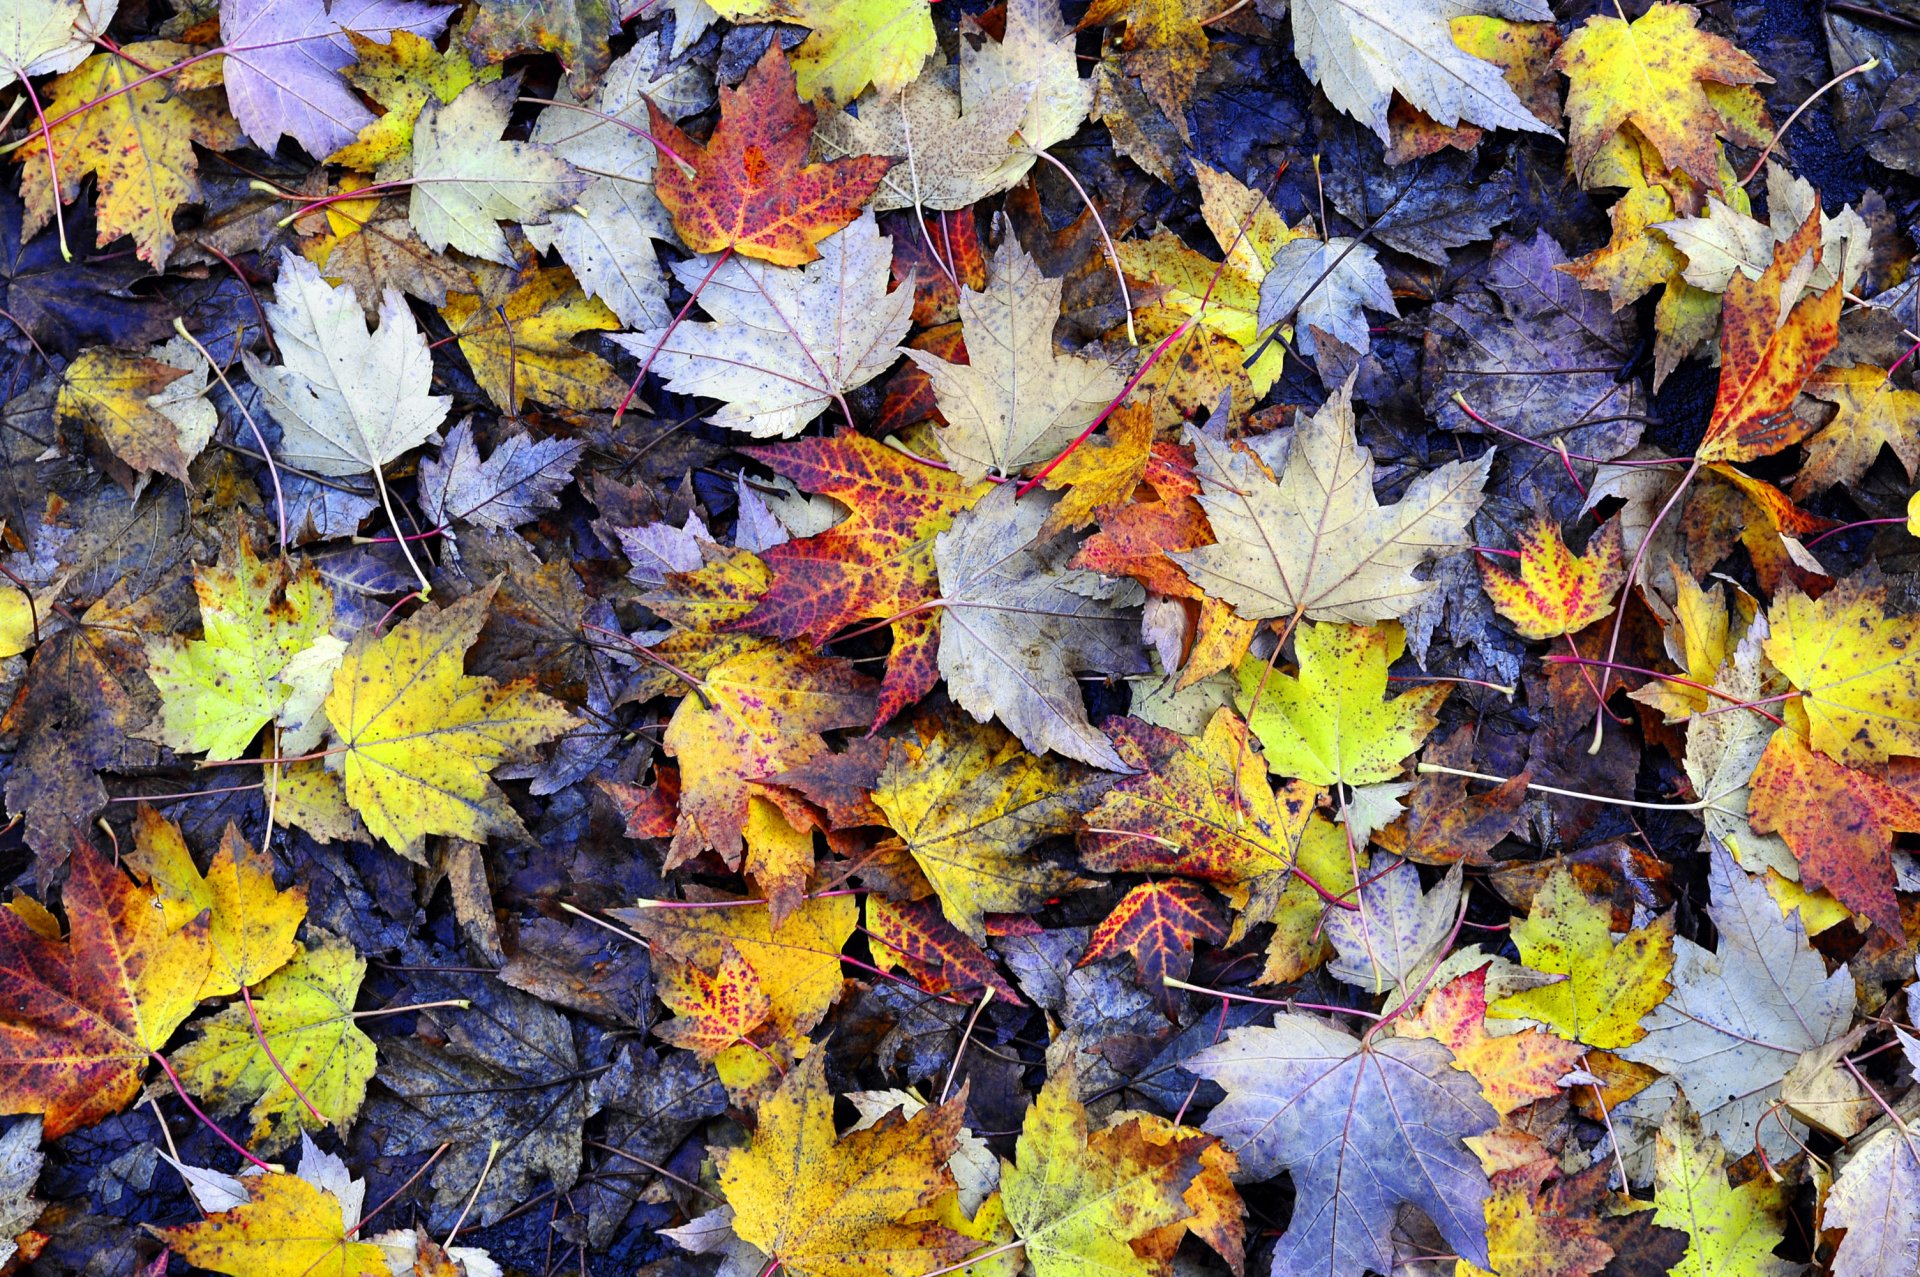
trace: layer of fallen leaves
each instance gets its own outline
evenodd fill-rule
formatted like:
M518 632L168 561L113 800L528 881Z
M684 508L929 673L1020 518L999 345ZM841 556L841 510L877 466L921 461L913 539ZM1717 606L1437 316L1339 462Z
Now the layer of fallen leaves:
M9 822L0 833L0 1272L466 1277L583 1272L774 1277L1066 1277L1910 1273L1920 1266L1919 1047L1909 1003L1920 947L1920 493L1911 220L1920 198L1920 23L1866 6L1135 0L725 0L613 7L595 0L10 0L0 22L0 779Z

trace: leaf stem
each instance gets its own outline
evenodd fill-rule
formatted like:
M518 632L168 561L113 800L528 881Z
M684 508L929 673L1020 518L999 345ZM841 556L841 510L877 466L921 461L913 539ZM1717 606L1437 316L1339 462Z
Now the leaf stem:
M1818 88L1796 108L1770 139L1739 184L1742 188L1749 184L1759 172L1777 144L1784 135L1808 108L1820 97L1849 78L1877 68L1879 64L1878 57L1871 57L1865 61L1837 74Z
M1643 810L1678 812L1721 810L1713 799L1709 798L1686 804L1661 803L1604 796L1525 781L1525 789L1557 796ZM1425 762L1416 765L1416 772L1423 774L1445 774L1502 785L1511 783L1512 778Z
M278 468L257 422L246 403L231 385L223 368L218 365L204 345L187 328L183 318L176 316L172 324L178 335L188 342L205 361L242 415L248 425L268 469L273 487L278 518L278 534L279 548L283 558L287 555L289 546L289 529L285 500Z
M267 1059L278 1074L317 1122L324 1126L329 1121L317 1108L290 1075L271 1047L252 999L249 986L242 982L240 991L255 1037ZM270 816L267 827L271 832L272 822Z
M1639 578L1640 569L1660 527L1702 468L1702 461L1696 455L1664 504L1644 532L1621 588L1620 603L1615 612L1605 659L1610 665L1616 658L1624 620L1629 608L1633 588ZM1596 711L1593 738L1588 750L1588 754L1597 754L1601 748L1606 718L1604 711L1611 671L1603 668L1599 686L1601 705Z
M356 1019L381 1017L396 1014L443 1007L467 1009L472 1005L468 999L447 999L441 1000L383 1007L369 1010L351 1012L350 1017Z
M1163 976L1163 983L1168 987L1177 988L1226 1000L1278 1007L1290 1010L1301 1008L1313 1011L1353 1015L1375 1020L1382 1018L1375 1013L1356 1008L1300 1001L1293 999L1274 999L1210 988L1194 984L1169 976Z
M159 1064L168 1077L177 1095L198 1120L249 1163L265 1172L274 1173L277 1168L261 1160L232 1138L199 1107L186 1091L172 1065L157 1051L149 1050L148 1055Z
M376 465L371 469L378 492L390 524L408 564L420 586L419 595L424 600L431 593L431 584L415 559L411 546L399 522L380 466Z

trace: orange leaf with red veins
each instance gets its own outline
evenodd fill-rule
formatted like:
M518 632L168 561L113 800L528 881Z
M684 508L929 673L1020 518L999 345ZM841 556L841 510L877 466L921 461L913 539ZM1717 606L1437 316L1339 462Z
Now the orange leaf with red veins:
M680 790L679 772L670 766L658 766L653 787L603 780L595 782L613 803L623 819L625 836L634 839L671 837L676 823Z
M1394 1029L1399 1036L1435 1039L1452 1049L1455 1067L1472 1075L1493 1107L1504 1115L1535 1101L1560 1095L1559 1079L1580 1067L1585 1047L1535 1027L1505 1036L1488 1035L1485 1026L1487 1003L1485 988L1487 969L1484 965L1430 992L1416 1015L1399 1019Z
M917 226L910 210L891 214L882 220L893 245L892 275L897 287L911 277L916 285L912 323L925 329L959 320L957 282L975 292L986 290L988 265L971 208L926 218Z
M711 1062L720 1052L749 1035L770 1017L771 1003L762 988L757 972L730 943L723 942L721 961L712 973L663 955L658 964L658 995L677 1017L654 1025L654 1034L670 1044L691 1050L704 1062Z
M1496 610L1510 621L1522 637L1539 640L1570 635L1613 613L1614 595L1627 577L1620 521L1610 520L1592 537L1585 553L1575 557L1565 544L1558 523L1544 513L1529 521L1516 537L1521 562L1517 576L1482 560L1484 587Z
M893 643L872 726L876 728L930 691L938 679L936 614L932 608L901 616L939 598L933 558L934 537L989 490L988 483L968 484L951 472L915 462L896 450L848 430L831 439L802 439L779 445L748 447L741 450L809 492L832 497L849 507L849 517L827 531L770 547L761 557L773 577L770 587L734 627L786 639L806 638L822 644L854 622L892 620Z
M1895 831L1920 832L1920 764L1897 759L1885 773L1847 767L1810 748L1804 739L1789 729L1779 729L1769 741L1750 780L1748 816L1755 831L1779 833L1799 861L1802 885L1809 889L1825 888L1840 902L1897 936L1903 932L1891 854Z
M44 1137L50 1141L119 1112L137 1098L147 1063L195 1007L212 958L204 914L174 932L153 893L139 887L89 845L82 842L71 855L71 873L63 892L70 932L67 942L43 933L12 909L0 909L0 1098L0 1114L38 1113L44 1116Z
M1158 1001L1171 1006L1171 992L1165 984L1165 978L1183 979L1191 968L1193 944L1197 939L1220 945L1228 934L1218 911L1198 884L1175 879L1141 884L1128 891L1108 917L1093 931L1087 951L1075 966L1081 967L1124 951L1133 955L1141 984Z
M1773 261L1756 281L1736 270L1723 296L1722 365L1716 404L1697 456L1703 462L1744 461L1771 455L1807 436L1816 427L1790 410L1807 379L1836 346L1843 289L1836 286L1818 294L1806 293L1792 300L1791 309L1782 314L1783 289L1804 287L1795 270L1810 253L1817 260L1821 245L1821 217L1817 199L1803 224L1787 240L1775 246Z
M858 156L812 164L805 163L816 117L815 109L797 98L794 74L776 40L736 89L720 89L720 118L707 145L694 142L649 100L650 129L656 139L691 165L692 175L667 156L658 165L655 190L683 243L694 252L715 253L730 249L781 266L799 266L818 258L817 243L852 221L872 196L894 161L886 157Z
M869 892L866 901L867 932L876 965L886 970L902 970L928 992L973 996L979 989L992 988L997 998L1016 1006L1025 1005L1014 989L1002 977L988 954L947 920L934 899L898 903Z
M662 737L666 752L679 760L682 788L678 819L666 866L672 869L711 847L732 868L739 869L744 848L743 835L756 785L828 751L818 732L835 728L866 726L873 714L871 683L846 662L781 647L750 648L716 665L700 681L700 695L686 694Z
M888 380L882 405L873 427L873 433L880 436L899 433L920 422L929 421L944 425L946 420L939 414L936 394L929 373L909 359L901 365ZM951 364L968 365L969 360L961 324L956 321L926 329L905 343L906 347L933 355Z

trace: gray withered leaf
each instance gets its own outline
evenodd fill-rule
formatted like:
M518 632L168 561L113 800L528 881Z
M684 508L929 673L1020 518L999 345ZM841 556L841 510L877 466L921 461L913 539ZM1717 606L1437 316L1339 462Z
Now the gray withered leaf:
M559 491L569 482L581 446L577 441L557 438L537 441L522 433L509 434L483 462L475 445L469 417L451 430L437 457L420 460L419 488L423 512L438 526L457 521L506 532L536 518L541 511L557 507Z
M1274 1251L1272 1277L1358 1277L1366 1271L1390 1272L1397 1266L1392 1234L1397 1208L1409 1204L1426 1214L1457 1255L1483 1267L1489 1262L1483 1205L1491 1187L1479 1162L1461 1141L1493 1129L1499 1118L1471 1076L1455 1067L1452 1051L1432 1039L1387 1038L1368 1045L1320 1019L1291 1013L1277 1015L1272 1027L1243 1027L1185 1062L1189 1071L1222 1084L1228 1094L1203 1125L1239 1157L1243 1179L1257 1182L1290 1171L1297 1196L1291 1223Z
M942 595L940 669L953 699L981 722L995 716L1034 753L1052 751L1114 771L1129 770L1106 737L1089 722L1076 677L1080 673L1119 675L1147 673L1149 665L1139 639L1139 608L1120 603L1113 584L1093 573L1066 567L1078 546L1069 536L1035 540L1057 498L1037 491L1019 500L1013 484L1003 484L961 515L936 539L934 555Z

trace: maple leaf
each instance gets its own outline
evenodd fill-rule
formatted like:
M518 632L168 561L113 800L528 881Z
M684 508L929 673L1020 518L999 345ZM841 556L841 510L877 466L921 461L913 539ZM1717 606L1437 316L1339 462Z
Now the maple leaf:
M1785 1156L1799 1134L1783 1116L1770 1113L1770 1100L1801 1054L1842 1036L1854 1015L1854 983L1844 970L1828 975L1797 912L1785 917L1764 885L1739 869L1725 846L1712 845L1709 876L1712 899L1707 908L1718 938L1713 954L1684 937L1675 937L1671 995L1643 1019L1647 1037L1620 1052L1625 1058L1660 1069L1675 1079L1717 1140L1738 1157L1758 1144L1770 1155Z
M480 457L469 419L451 429L437 457L423 457L418 468L422 512L437 525L458 521L497 531L511 531L559 504L559 492L570 482L582 449L580 441L558 438L535 441L525 434L514 433L503 438L483 462Z
M604 304L585 295L567 268L543 268L534 263L511 270L481 268L472 278L479 290L450 292L440 310L482 390L506 413L516 416L527 398L582 412L614 405L625 391L622 381L602 358L574 346L572 339L584 332L617 329L621 322Z
M323 159L350 142L375 117L352 93L340 73L357 58L349 31L382 46L400 32L424 42L438 38L455 6L411 3L407 0L228 0L219 6L220 37L226 50L224 76L229 104L242 129L264 150L272 154L283 134L292 136L311 156Z
M1836 345L1843 289L1836 285L1818 293L1800 291L1793 274L1807 258L1819 259L1820 221L1818 201L1795 233L1777 246L1772 262L1757 281L1736 273L1723 297L1722 366L1714 412L1695 456L1703 462L1735 462L1770 455L1806 436L1814 427L1790 411L1808 377Z
M1761 1175L1735 1188L1728 1181L1724 1153L1716 1136L1702 1129L1699 1119L1684 1102L1676 1102L1656 1136L1654 1159L1656 1222L1683 1230L1692 1240L1683 1261L1669 1270L1672 1277L1710 1277L1731 1271L1763 1277L1783 1277L1795 1267L1772 1253L1785 1237L1778 1221L1783 1205L1781 1188Z
M1488 127L1551 133L1522 103L1494 65L1466 53L1455 42L1448 21L1461 16L1494 11L1505 17L1552 21L1552 9L1536 0L1467 0L1461 3L1433 0L1397 3L1386 0L1296 0L1290 10L1296 54L1307 77L1320 86L1335 107L1368 125L1385 142L1390 141L1389 104L1395 91L1414 107L1449 128L1464 121Z
M1333 976L1376 995L1398 992L1398 1003L1433 975L1454 932L1461 898L1462 872L1457 865L1432 890L1422 894L1418 869L1404 861L1384 869L1361 868L1366 871L1356 896L1357 910L1330 910L1323 924L1338 953L1327 968Z
M84 842L70 856L71 873L63 892L70 932L67 942L35 928L15 910L0 908L0 987L4 987L4 1011L0 1011L0 1059L7 1067L0 1081L0 1113L41 1113L49 1141L118 1112L136 1099L147 1063L194 1008L209 967L208 922L198 918L174 929L152 895Z
M144 477L154 471L165 473L192 487L188 466L210 440L214 423L211 407L204 399L210 368L186 349L185 366L175 366L158 357L98 347L82 352L62 374L57 410L61 418L82 423L105 444L115 459Z
M694 259L676 265L675 272L689 289L699 288L702 305L715 322L668 324L613 339L640 359L653 359L669 390L722 400L724 406L708 421L761 438L798 435L820 412L882 373L897 360L896 346L908 332L913 301L912 288L887 289L893 246L868 211L820 241L817 250L801 270L783 269L731 254L722 262Z
M1555 64L1570 80L1566 108L1569 125L1568 148L1574 171L1583 178L1604 143L1627 124L1656 147L1666 167L1683 172L1707 186L1717 185L1719 171L1718 135L1745 146L1759 146L1770 140L1770 129L1755 84L1773 82L1760 65L1727 40L1698 29L1696 11L1688 5L1661 2L1630 23L1619 17L1595 14L1567 38L1556 55Z
M1301 353L1313 354L1315 328L1362 353L1370 348L1371 336L1363 308L1368 307L1393 315L1398 313L1384 273L1373 248L1353 238L1337 236L1324 241L1304 236L1289 240L1274 251L1271 266L1261 281L1257 321L1262 328L1292 323Z
M298 950L294 937L306 913L306 889L299 884L283 892L275 888L272 857L254 850L230 823L204 876L198 869L178 827L144 804L136 815L134 844L125 861L155 892L171 926L178 928L207 912L212 961L198 995L202 998L227 996L261 980L286 964Z
M937 993L950 991L973 997L976 990L992 988L998 998L1016 1007L1024 1002L998 971L991 956L946 920L936 901L893 901L870 891L865 901L866 935L876 943L872 948L875 963L883 969L907 971L921 987Z
M596 116L562 106L547 107L536 123L530 139L547 146L593 179L571 207L552 211L543 225L525 228L528 240L540 251L555 248L589 293L604 302L630 328L663 328L672 315L653 241L674 239L670 216L655 195L656 150L651 140L632 130L644 127L649 103L677 119L711 108L715 99L712 81L691 62L668 66L658 33L649 33L611 66L593 98L576 103L600 114ZM687 29L676 23L676 37Z
M238 1180L247 1198L244 1203L190 1224L167 1228L147 1227L189 1264L238 1277L388 1277L391 1271L381 1247L347 1231L359 1222L346 1220L346 1206L335 1193L293 1173L271 1172Z
M1015 184L1033 160L1013 150L1008 139L1016 131L1029 107L1032 86L1022 83L999 87L979 101L963 99L952 70L925 75L897 94L862 103L858 116L838 111L822 121L815 139L823 154L840 157L879 156L894 160L894 167L881 178L872 203L877 211L905 208L946 210L966 208Z
M1920 461L1920 392L1894 387L1891 372L1876 365L1860 364L1843 367L1823 367L1810 374L1801 393L1836 405L1836 413L1807 444L1807 461L1795 479L1792 494L1802 500L1827 487L1850 484L1860 479L1886 446L1893 451L1911 479Z
M1061 760L1037 757L1004 731L951 718L923 732L921 740L895 739L872 797L936 892L948 920L975 941L985 939L985 913L1026 913L1057 892L1083 884L1082 878L1025 852L1043 837L1072 832L1077 812L1098 793L1104 782Z
M1092 1272L1147 1277L1156 1271L1129 1243L1195 1214L1184 1197L1201 1168L1199 1157L1210 1142L1196 1132L1179 1131L1156 1142L1138 1119L1089 1135L1087 1113L1074 1094L1074 1069L1067 1065L1052 1072L1024 1117L1014 1162L1002 1166L1001 1189L1007 1216L1037 1277L1071 1277Z
M1268 768L1278 775L1300 779L1314 785L1363 785L1398 778L1405 758L1420 747L1449 691L1445 685L1416 686L1387 701L1387 667L1404 653L1405 637L1397 626L1366 627L1308 623L1295 630L1294 641L1300 664L1297 678L1271 669L1265 661L1250 657L1239 666L1237 704L1264 746Z
M976 107L1011 93L1026 99L1026 110L1016 128L1025 149L1040 152L1072 137L1086 118L1092 102L1093 86L1080 78L1074 37L1053 0L1008 0L1003 32L999 40L984 40L976 47L967 39L960 43L960 89L963 102ZM1018 152L1007 158L993 182L1010 185L1034 165L1035 156Z
M22 75L33 76L71 69L91 51L91 42L84 40L74 29L83 16L80 0L19 0L0 24L0 88L5 88ZM104 21L90 25L104 29ZM89 8L99 8L97 0Z
M935 27L926 5L915 0L778 0L768 14L812 28L814 32L793 51L791 63L797 82L798 97L809 102L824 98L837 103L850 103L871 84L877 97L895 93L915 82L925 61L937 50Z
M796 96L793 71L775 41L737 88L720 90L720 120L705 146L695 143L650 103L650 131L671 151L689 162L691 174L672 161L658 168L656 190L685 246L696 252L717 253L728 249L781 266L799 266L818 258L817 243L851 221L873 193L892 162L884 157L850 157L813 164L804 163L816 112Z
M1076 546L1066 537L1035 540L1058 497L1019 499L1015 485L1004 484L955 517L951 527L936 537L934 555L942 593L939 664L952 699L981 722L995 716L1032 750L1057 752L1111 770L1125 770L1111 744L1088 720L1075 675L1086 670L1110 674L1144 673L1149 668L1137 641L1137 615L1114 599L1123 586L1067 564Z
M1843 764L1883 763L1891 754L1920 755L1920 618L1892 615L1885 585L1845 580L1816 600L1790 588L1782 592L1768 614L1769 633L1763 645L1767 657L1800 693L1797 704L1806 714L1808 743Z
M1920 1192L1920 1156L1915 1153L1909 1133L1895 1126L1876 1133L1848 1159L1826 1197L1823 1224L1846 1230L1831 1261L1834 1277L1895 1277L1920 1261L1920 1219L1915 1210L1916 1192ZM1909 1060L1915 1054L1910 1040L1905 1038Z
M1097 442L1090 440L1053 468L1043 481L1047 489L1064 492L1061 501L1054 507L1040 533L1045 536L1083 527L1103 511L1117 510L1128 504L1143 478L1151 457L1153 414L1145 405L1130 401L1116 409L1109 418L1107 436Z
M1059 312L1062 282L1043 275L1035 261L1010 236L993 255L986 291L963 290L958 302L964 331L969 336L968 363L958 364L909 348L906 355L931 378L945 426L935 428L945 457L964 478L975 483L990 475L1009 475L1058 453L1116 399L1126 383L1122 369L1110 360L1056 352L1052 332Z
M750 799L759 784L828 752L818 732L869 724L873 711L872 684L843 661L783 647L755 645L721 661L702 675L699 694L683 698L662 739L666 752L679 760L682 789L677 823L668 858L669 866L681 864L711 847L730 866L739 866Z
M334 613L333 594L310 562L296 569L284 559L261 561L244 534L235 536L217 564L194 570L203 637L192 641L171 635L147 641L147 672L163 698L155 735L173 749L203 753L217 761L243 755L264 726L277 721L287 729L299 729L318 707L296 696L297 656L316 651L322 659L339 656L339 643L327 635ZM311 740L291 743L294 751L311 747Z
M1610 1230L1594 1209L1599 1203L1582 1199L1598 1196L1577 1178L1558 1178L1559 1166L1544 1153L1515 1167L1483 1156L1488 1166L1491 1191L1484 1208L1488 1229L1489 1268L1461 1262L1456 1265L1453 1277L1581 1277L1604 1270L1617 1253L1606 1239ZM1491 1143L1497 1135L1475 1143Z
M400 294L389 288L382 297L378 330L370 332L352 288L329 286L312 264L283 250L275 298L265 306L284 362L270 367L242 351L247 372L283 429L280 458L324 476L337 477L376 471L429 438L445 417L452 398L427 394L434 375L427 343Z
M585 94L607 69L612 56L608 40L618 27L615 8L605 0L476 0L458 34L461 41L480 62L498 64L517 53L547 53L555 55L567 71L567 83L576 93Z
M1240 1158L1243 1180L1261 1181L1291 1171L1298 1199L1292 1223L1277 1245L1273 1263L1275 1277L1392 1269L1391 1234L1396 1208L1407 1203L1427 1214L1455 1253L1484 1268L1489 1262L1483 1204L1489 1193L1488 1179L1461 1141L1492 1129L1498 1118L1472 1078L1452 1067L1453 1054L1437 1041L1401 1037L1366 1044L1316 1018L1284 1012L1268 1027L1234 1028L1222 1042L1184 1060L1185 1069L1224 1085L1228 1093L1203 1125Z
M240 135L208 86L205 70L156 79L145 68L174 64L194 51L173 41L157 40L126 45L117 51L97 53L42 91L45 116L64 120L50 129L46 145L16 150L14 162L23 165L20 190L26 208L21 232L29 237L52 220L56 200L66 205L78 198L83 178L90 172L98 177L96 216L100 248L125 234L134 237L140 259L163 271L176 243L173 213L201 194L194 144L218 151L237 147ZM57 158L60 186L56 192L49 170L47 145Z
M777 1090L761 1104L754 1138L747 1147L721 1151L717 1158L721 1190L734 1209L733 1230L797 1277L856 1277L865 1273L907 1277L958 1259L974 1248L973 1242L932 1219L910 1219L956 1186L947 1162L958 1147L963 1099L921 1110L908 1119L895 1113L837 1139L833 1118L834 1096L826 1089L823 1052L815 1050L789 1072Z
M463 672L464 655L485 622L493 594L491 587L444 608L426 607L379 636L369 629L358 632L343 658L325 702L325 713L342 747L339 764L349 802L374 834L405 856L422 862L425 836L438 832L481 842L491 833L526 837L525 827L487 773L574 725L566 708L535 690L529 677L505 685Z
M1166 989L1165 978L1184 979L1191 967L1193 942L1201 940L1218 945L1226 939L1227 928L1201 888L1195 884L1175 880L1140 884L1127 892L1092 933L1088 947L1075 966L1082 966L1126 952L1133 954L1141 985L1171 1009L1171 992Z
M760 987L757 973L729 943L725 944L719 962L710 973L694 965L662 958L657 965L657 995L675 1015L674 1019L653 1025L654 1035L675 1046L693 1051L704 1062L710 1062L723 1050L746 1037L770 1016L772 1004Z
M1373 494L1373 459L1355 439L1350 380L1318 411L1300 423L1278 480L1255 454L1190 430L1202 490L1199 497L1219 544L1168 555L1204 592L1228 602L1244 619L1259 620L1300 614L1309 619L1363 623L1398 618L1431 588L1411 571L1442 553L1471 544L1468 524L1479 507L1493 451L1472 462L1450 462L1415 479L1400 502L1382 508Z
M367 964L350 945L321 933L312 948L297 947L290 961L251 992L251 1005L233 1005L195 1026L198 1034L171 1057L186 1086L224 1117L247 1111L254 1123L250 1141L258 1147L275 1150L292 1142L299 1133L332 1124L343 1129L359 1110L377 1062L374 1044L353 1020L353 1008Z
M1504 1116L1534 1102L1560 1095L1559 1080L1580 1067L1586 1049L1535 1027L1514 1033L1495 1035L1486 1031L1488 966L1484 964L1432 989L1414 1013L1402 1016L1393 1022L1396 1037L1429 1038L1443 1043L1453 1054L1453 1067L1471 1074L1494 1109Z
M761 556L772 578L767 590L735 625L752 632L825 644L847 625L864 620L891 621L893 640L873 724L876 728L929 692L939 677L935 662L938 639L935 617L920 609L938 597L933 554L934 538L987 491L984 483L967 483L951 472L930 467L849 430L832 437L742 450L803 489L841 502L851 513L828 530L773 546Z
M1841 765L1812 747L1792 729L1779 729L1769 739L1751 776L1747 815L1755 830L1779 834L1798 862L1801 882L1809 888L1825 888L1850 909L1888 928L1900 928L1902 916L1895 894L1892 849L1894 831L1920 831L1920 782L1910 766L1897 775Z
M1466 779L1442 773L1419 773L1408 796L1406 817L1376 832L1373 842L1383 849L1421 864L1492 864L1489 852L1520 823L1522 806L1527 797L1527 778L1524 774L1484 793L1468 793ZM1445 740L1429 744L1424 761L1447 767L1466 769L1472 765L1475 732L1466 725ZM1706 721L1723 723L1730 715Z
M409 30L395 29L389 41L377 41L355 31L345 32L357 63L345 73L354 86L384 106L386 113L359 125L356 139L328 156L329 162L369 171L411 149L415 123L427 101L450 102L473 83L491 83L500 77L499 67L476 68L468 58L438 51L433 42Z
M472 84L447 103L425 102L415 124L410 175L399 172L402 161L392 161L376 172L380 180L410 182L409 216L421 241L436 252L452 248L505 266L513 265L513 252L498 223L503 219L536 224L548 212L567 206L584 191L591 179L546 146L532 141L503 141L518 84L513 81Z
M1627 577L1620 521L1614 518L1601 526L1582 555L1574 556L1565 545L1558 522L1543 513L1526 523L1515 536L1521 562L1516 575L1481 560L1485 588L1496 610L1514 624L1516 631L1528 639L1550 639L1574 634L1614 612L1614 596Z
M860 912L852 896L809 897L775 929L769 906L758 902L711 902L701 909L641 907L613 911L615 915L674 958L710 971L719 968L729 952L735 952L751 967L770 1006L769 1022L782 1040L790 1041L803 1036L821 1021L842 992L841 949L854 932Z
M1510 932L1523 962L1536 971L1567 976L1567 980L1510 994L1493 1005L1488 1016L1503 1019L1527 1018L1539 1021L1564 1038L1590 1047L1615 1048L1631 1045L1647 1035L1640 1019L1665 999L1672 988L1668 978L1674 964L1674 920L1669 912L1615 940L1610 932L1612 909L1584 894L1569 867L1557 864L1534 898L1526 920L1515 923Z
M1203 0L1095 0L1080 22L1081 28L1125 23L1126 30L1119 41L1119 60L1126 73L1139 81L1142 89L1170 120L1183 120L1197 81L1208 60L1209 43L1203 21L1217 12Z

